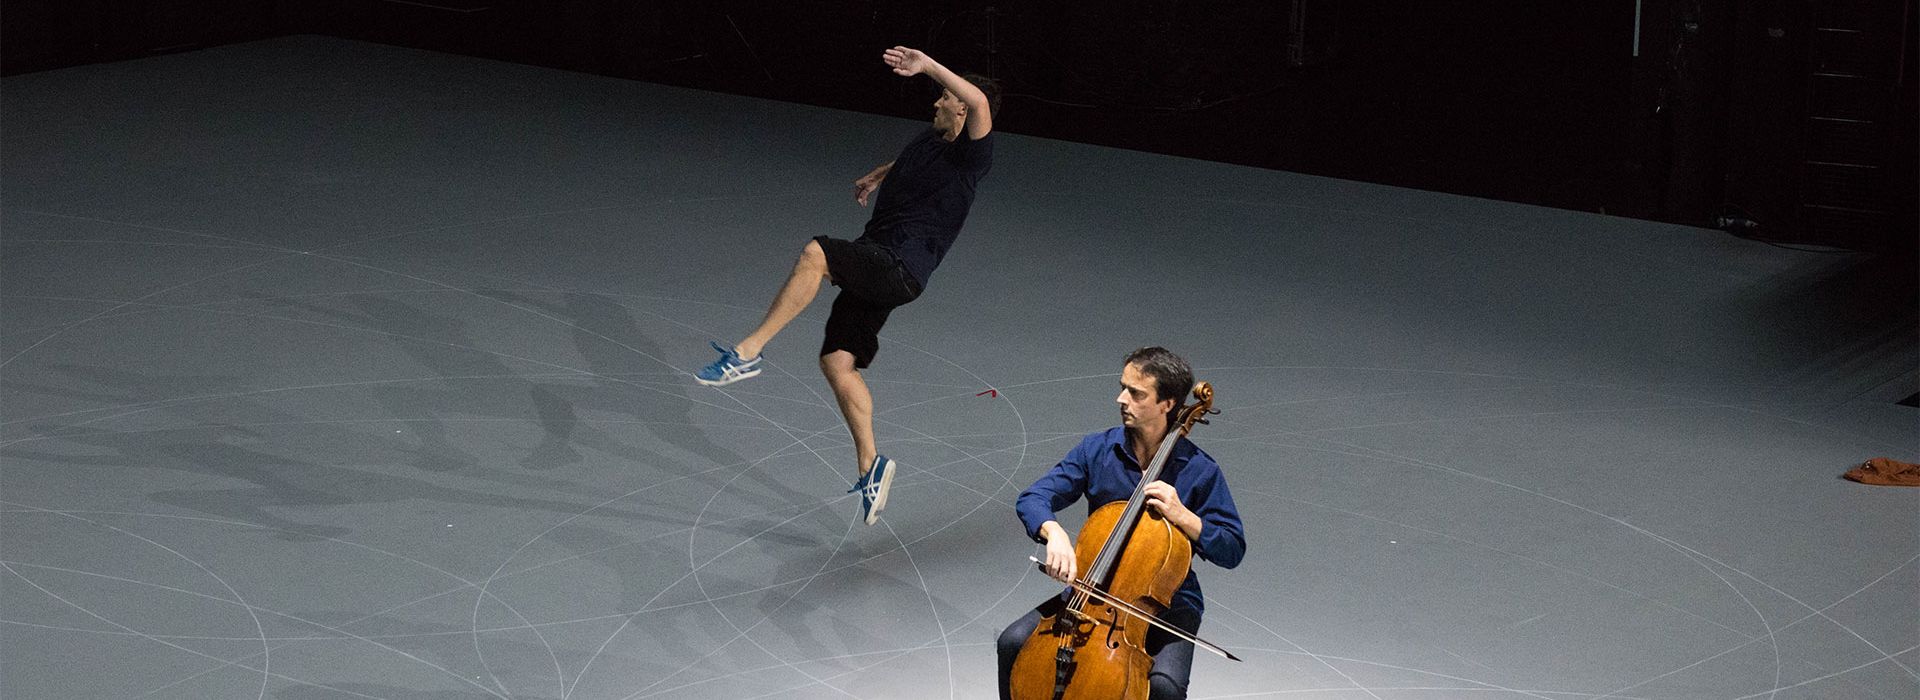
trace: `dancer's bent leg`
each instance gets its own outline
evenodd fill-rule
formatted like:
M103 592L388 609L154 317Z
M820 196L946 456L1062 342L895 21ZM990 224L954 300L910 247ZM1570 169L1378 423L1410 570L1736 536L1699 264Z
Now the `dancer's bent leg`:
M750 360L757 358L766 344L811 303L817 294L822 280L829 279L827 260L818 241L809 240L803 248L788 279L771 303L760 325L744 339L735 345L735 351L741 359Z

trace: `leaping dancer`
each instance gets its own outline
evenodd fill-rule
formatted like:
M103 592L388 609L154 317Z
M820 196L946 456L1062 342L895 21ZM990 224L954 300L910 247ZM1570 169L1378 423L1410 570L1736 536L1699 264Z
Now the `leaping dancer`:
M895 159L854 180L853 195L862 207L873 197L873 211L862 235L853 241L818 235L805 244L789 276L756 329L733 346L712 343L720 358L695 373L700 383L719 387L760 374L763 348L816 297L823 279L841 288L832 305L818 362L834 393L855 446L859 477L852 491L861 492L861 518L871 526L885 506L896 466L878 451L872 431L872 398L860 371L868 367L878 350L878 334L892 310L916 299L959 234L973 202L977 185L990 168L992 159L992 117L998 102L998 87L982 76L954 73L921 51L899 46L884 51L883 60L898 76L928 75L944 89L935 104L931 128L917 135Z

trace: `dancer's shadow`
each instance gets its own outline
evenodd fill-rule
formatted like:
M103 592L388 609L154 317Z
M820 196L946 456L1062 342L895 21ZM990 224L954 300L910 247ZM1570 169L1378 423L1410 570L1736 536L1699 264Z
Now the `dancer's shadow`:
M388 416L410 420L411 438L419 443L410 464L422 470L440 472L484 469L477 459L453 441L441 417L474 416L493 418L524 418L526 412L506 402L503 392L493 388L500 383L513 383L515 372L495 356L483 351L469 332L467 319L437 314L387 298L371 296L355 298L358 313L288 301L280 302L349 325L393 335L393 346L427 371L425 375L438 381L369 386L365 391L384 407Z
M58 363L45 365L46 371L33 374L41 381L28 382L17 379L0 381L0 387L17 407L20 395L65 398L93 408L66 409L59 415L33 421L26 430L33 435L48 436L68 432L88 432L92 425L123 416L158 411L172 413L195 410L195 405L257 390L258 386L231 374L141 374L111 367Z
M107 476L128 469L156 469L192 475L193 489L175 489L178 480L164 482L147 495L149 500L274 529L282 539L303 540L346 536L352 528L298 520L300 509L359 503L398 503L421 499L489 508L520 508L576 515L583 510L578 499L553 499L446 485L447 479L427 473L415 477L386 468L393 456L418 454L416 443L381 431L356 432L353 422L320 421L247 396L257 385L218 375L153 376L105 367L59 365L54 368L72 377L47 377L30 388L45 395L69 395L113 408L74 414L82 420L64 425L40 420L28 427L34 435L0 449L10 480L33 479L43 470L67 480L88 478L75 469L98 469ZM675 529L691 525L690 517L610 503L600 514L643 522L649 527ZM532 492L573 491L597 495L598 491L569 482L540 478ZM235 425L234 416L245 416L246 425Z
M147 493L146 500L273 529L277 538L296 541L346 537L354 528L300 521L288 514L307 509L346 505L430 501L460 504L476 508L537 510L573 515L583 510L578 501L507 495L497 491L457 488L372 467L356 468L231 444L231 439L248 439L246 430L230 426L206 426L217 434L204 440L149 443L144 434L99 431L57 439L87 448L83 454L29 448L31 442L0 449L13 478L24 478L37 469L107 468L116 471L127 469L159 469L199 476L204 485L186 489L163 489ZM688 521L648 509L609 507L596 510L601 515L633 521L649 528L681 528ZM330 445L347 440L377 441L382 438L326 429L320 437L304 432L301 437Z
M630 461L653 464L663 458L637 445L610 439L599 429L585 428L571 395L578 388L561 382L535 381L526 375L544 372L537 364L511 366L494 353L487 352L469 331L471 324L466 318L434 312L381 297L357 299L353 309L339 309L288 300L277 301L283 307L391 336L395 347L424 369L427 381L372 386L365 391L393 417L409 420L414 442L412 466L431 472L461 472L520 485L581 490L577 481L529 477L528 471L544 471L582 461L577 436L586 435L593 447ZM459 446L442 419L471 418L537 423L543 432L541 441L516 460L522 470L509 470L498 464L489 464ZM551 322L526 313L527 322L543 326ZM567 368L555 366L551 373L565 373ZM592 381L583 373L579 381Z
M765 513L819 500L819 495L798 491L760 469L750 467L742 472L697 470L648 448L632 434L615 434L574 419L574 412L581 409L630 414L658 440L714 465L744 464L748 461L732 450L712 442L704 431L692 429L694 404L683 391L697 387L688 376L658 361L666 354L624 306L601 294L564 293L559 304L510 292L488 291L485 295L516 306L533 309L570 323L576 348L594 380L588 387L570 383L534 384L533 395L540 410L545 438L529 457L529 468L550 468L557 465L533 461L542 456L577 454L577 448L592 448L671 473L671 466L686 466L686 475L712 488L747 500L749 505ZM637 375L667 378L666 387L618 379ZM746 481L733 480L736 474Z

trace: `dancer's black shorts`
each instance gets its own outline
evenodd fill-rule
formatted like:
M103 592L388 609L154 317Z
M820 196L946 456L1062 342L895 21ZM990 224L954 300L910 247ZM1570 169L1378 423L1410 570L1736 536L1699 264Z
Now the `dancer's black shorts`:
M842 288L832 304L820 353L822 357L842 349L853 355L856 368L868 368L878 349L878 335L893 309L914 300L921 292L920 286L892 252L877 244L820 236L813 238L822 247L833 284Z

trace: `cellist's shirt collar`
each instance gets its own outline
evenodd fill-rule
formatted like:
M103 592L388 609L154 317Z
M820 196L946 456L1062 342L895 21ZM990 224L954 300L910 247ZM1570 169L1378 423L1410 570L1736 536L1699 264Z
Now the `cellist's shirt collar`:
M1136 474L1143 473L1146 466L1135 459L1131 447L1131 438L1125 427L1115 427L1107 433L1107 438L1113 442L1111 448L1119 458ZM1195 448L1191 441L1176 433L1170 433L1165 439L1179 440L1168 457L1167 464L1163 466L1161 480L1169 480L1190 458ZM1112 439L1117 436L1117 440Z

